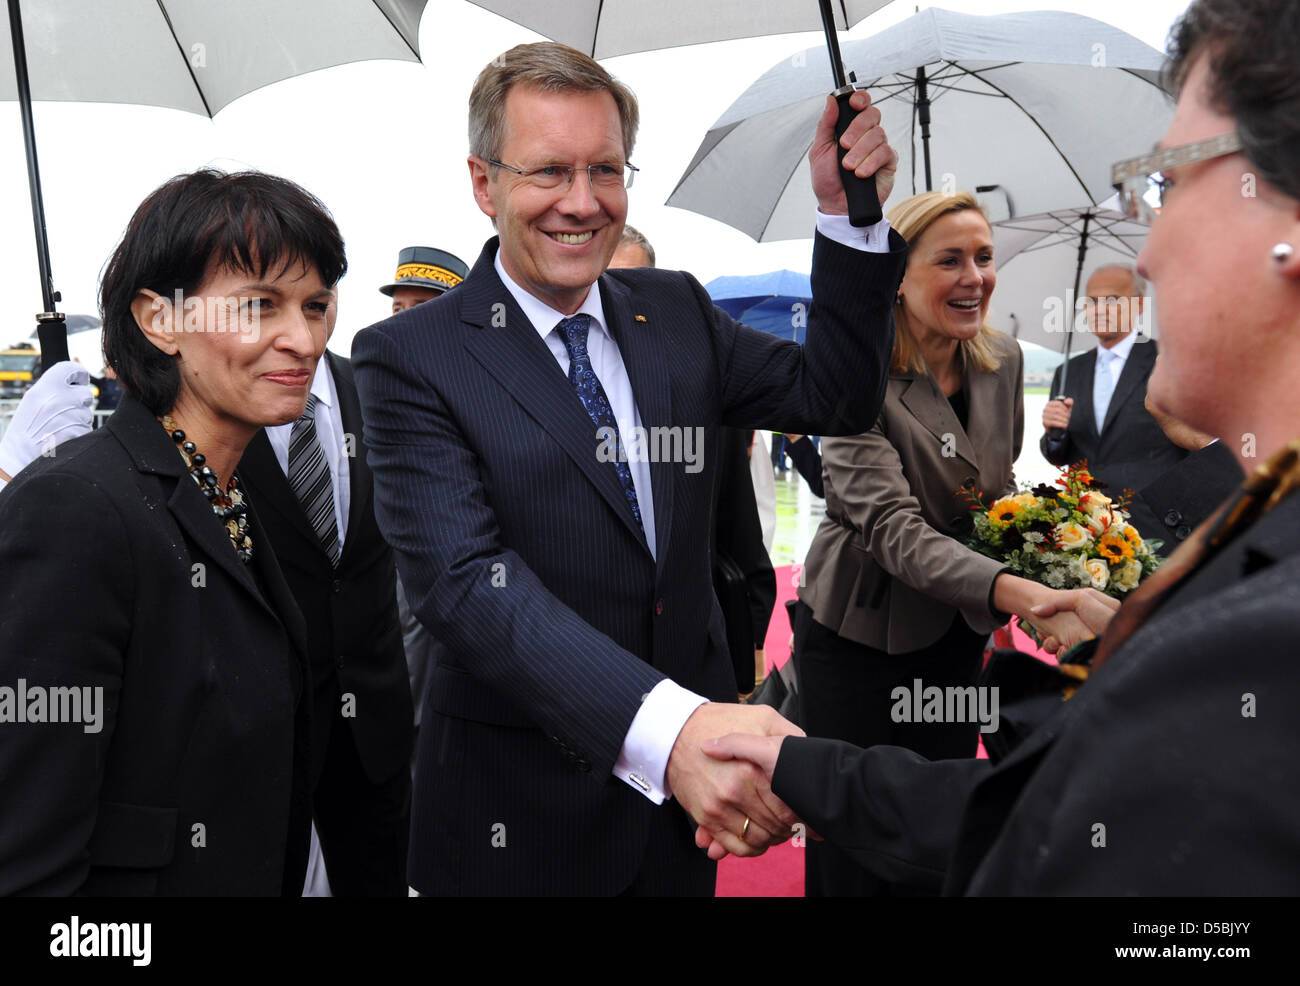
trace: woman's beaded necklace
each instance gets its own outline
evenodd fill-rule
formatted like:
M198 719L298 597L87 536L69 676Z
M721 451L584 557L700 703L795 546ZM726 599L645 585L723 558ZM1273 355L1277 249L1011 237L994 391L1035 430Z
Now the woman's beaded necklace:
M176 425L170 415L164 415L159 421L176 443L193 479L209 502L214 514L224 523L230 540L241 562L247 563L253 555L247 504L233 472L223 492L218 489L219 478L206 463L206 458Z

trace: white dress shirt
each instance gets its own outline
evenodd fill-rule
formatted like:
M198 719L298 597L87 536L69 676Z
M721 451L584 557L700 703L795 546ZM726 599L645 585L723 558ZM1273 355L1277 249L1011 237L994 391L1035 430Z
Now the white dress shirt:
M1097 348L1096 364L1094 370L1094 388L1093 393L1095 421L1099 435L1105 421L1108 408L1121 373L1138 335L1134 332L1130 332L1124 338L1108 349L1099 344ZM1103 378L1103 373L1108 374L1108 378Z
M350 505L350 469L344 444L346 440L335 385L326 359L323 353L315 368L310 393L317 398L315 418L317 437L329 470L332 487L340 554L345 542ZM302 896L325 897L332 895L317 832L313 820L308 864ZM289 447L294 422L278 426L267 427L265 431L280 468L288 476ZM360 436L351 436L353 452Z
M656 804L672 796L665 777L668 759L679 732L695 709L709 700L665 678L648 693L630 726L612 773ZM599 290L591 290L578 311L592 316L593 322L587 341L593 369L608 397L621 434L626 435L628 427L641 425L629 378L616 343L608 333ZM499 277L551 351L567 379L569 359L563 340L555 328L565 316L527 292L508 275L498 253L494 263ZM888 253L889 225L886 219L870 227L852 227L847 216L830 216L817 212L817 228L822 235L855 249ZM656 553L653 504L649 465L642 455L628 461L651 555Z
M775 476L771 458L771 443L780 438L765 430L755 430L749 459L751 480L754 488L756 506L759 518L762 539L765 550L770 554L774 543L776 520ZM757 645L762 646L761 640Z
M315 418L317 437L330 473L340 550L341 555L346 536L350 505L350 474L346 444L349 444L353 455L359 436L345 436L335 385L326 359L323 354L315 369L310 393L318 398ZM288 476L288 459L293 422L279 426L267 427L265 431L281 470Z
M616 342L607 329L599 290L591 290L577 312L591 316L592 322L587 339L587 348L593 371L608 397L621 437L639 433L641 421L634 399L630 380ZM556 327L567 316L530 294L512 280L504 269L498 252L495 264L499 277L548 347L567 379L570 362L564 341ZM628 455L628 463L636 494L647 544L652 555L657 558L649 461L646 455ZM593 429L593 452L596 437Z

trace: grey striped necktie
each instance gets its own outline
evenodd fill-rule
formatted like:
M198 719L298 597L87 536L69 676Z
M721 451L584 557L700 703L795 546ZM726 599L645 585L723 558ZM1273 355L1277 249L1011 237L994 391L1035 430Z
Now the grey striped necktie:
M337 566L340 552L330 471L317 435L315 417L318 399L315 395L310 395L303 416L294 423L291 433L288 460L288 479L290 486L303 508L309 522L333 566Z

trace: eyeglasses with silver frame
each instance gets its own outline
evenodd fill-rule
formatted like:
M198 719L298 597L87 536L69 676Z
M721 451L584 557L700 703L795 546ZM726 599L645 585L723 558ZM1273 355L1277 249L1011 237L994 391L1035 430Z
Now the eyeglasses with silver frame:
M1123 211L1130 218L1150 223L1160 213L1164 195L1169 183L1162 173L1170 169L1227 155L1241 150L1242 145L1238 136L1235 132L1189 144L1157 150L1141 156L1116 163L1112 168L1112 185L1118 192Z
M531 184L541 189L555 189L563 185L571 185L577 171L586 171L592 188L630 188L639 169L630 163L597 163L581 168L565 165L549 165L526 171L489 158L488 164L505 169L519 175Z

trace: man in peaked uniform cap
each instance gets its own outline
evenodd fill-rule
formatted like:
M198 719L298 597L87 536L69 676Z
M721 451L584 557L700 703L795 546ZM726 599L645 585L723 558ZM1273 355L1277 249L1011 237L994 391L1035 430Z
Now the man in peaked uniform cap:
M392 314L394 314L433 298L459 284L469 274L468 266L459 258L449 252L430 247L414 246L402 249L399 254L398 265L393 282L380 287L380 292L393 298Z

